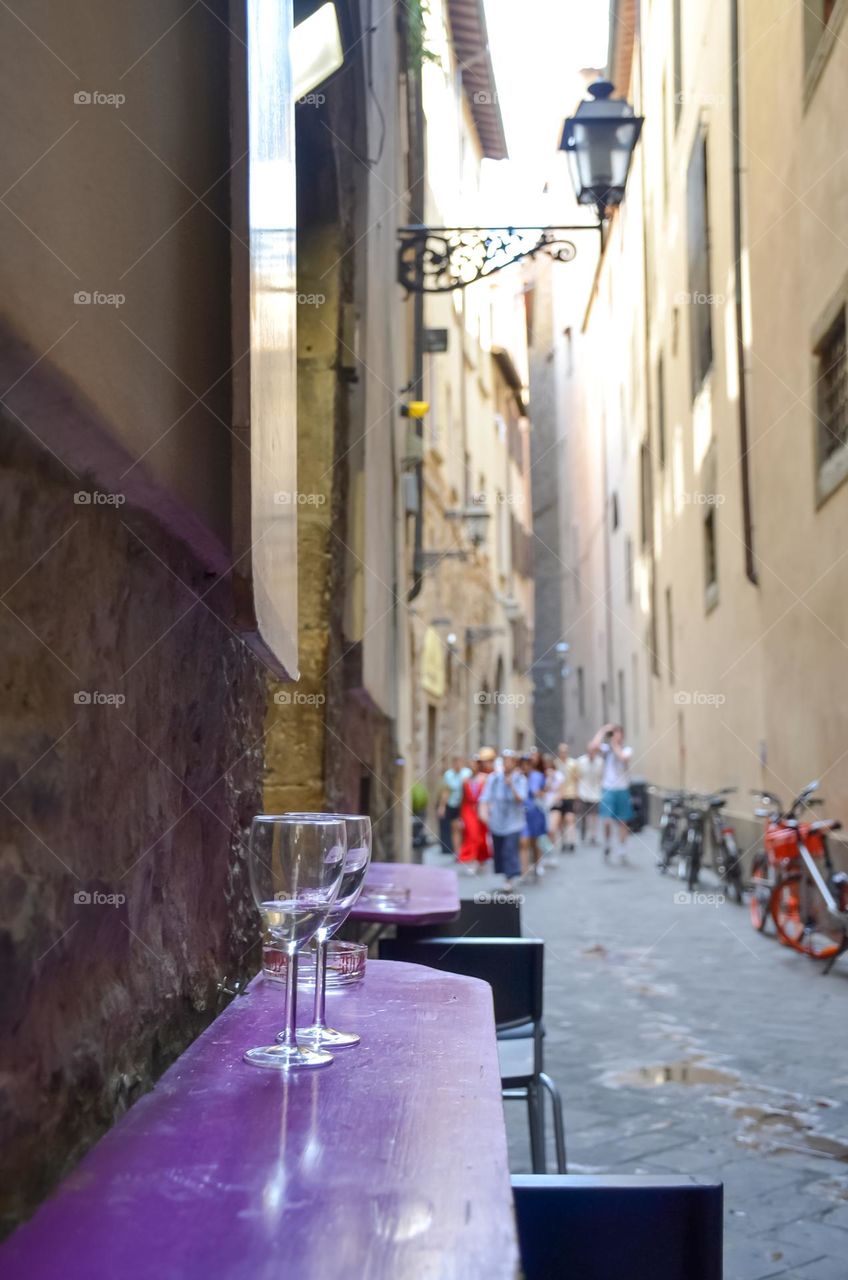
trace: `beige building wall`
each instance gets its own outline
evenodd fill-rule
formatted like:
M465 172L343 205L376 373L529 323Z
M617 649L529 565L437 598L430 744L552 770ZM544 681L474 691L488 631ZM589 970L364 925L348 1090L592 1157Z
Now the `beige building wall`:
M732 4L682 10L680 68L676 68L672 5L641 4L642 45L613 42L612 78L646 120L622 209L613 220L586 319L580 368L584 399L582 430L603 435L607 580L593 576L595 594L609 590L609 651L596 657L595 684L608 683L610 718L623 720L636 749L636 771L659 783L704 789L737 784L736 813L750 816L748 788L763 784L785 796L819 774L831 810L848 813L847 723L841 697L848 630L844 549L848 486L837 483L847 466L841 447L820 472L816 345L844 304L848 254L848 161L839 142L848 96L848 49L834 29L812 50L805 5L791 6L777 19L771 6L751 0L740 4L741 269L737 280L734 228ZM689 263L692 217L687 212L687 170L699 137L706 137L709 275L706 297L693 297ZM713 353L710 369L693 390L691 358L698 309L709 316ZM751 475L755 584L746 573L743 467ZM747 392L748 447L742 456L740 384ZM741 291L743 369L737 357L736 283ZM836 5L830 26L841 25L845 6Z

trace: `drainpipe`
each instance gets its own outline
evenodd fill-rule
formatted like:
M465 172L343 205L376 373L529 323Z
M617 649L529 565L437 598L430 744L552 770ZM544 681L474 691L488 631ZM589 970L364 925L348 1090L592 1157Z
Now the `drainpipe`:
M411 159L410 170L410 209L414 222L420 225L425 222L425 139L421 67L409 65L408 120ZM420 594L423 584L423 514L424 500L423 451L422 456L416 463L414 470L417 494L417 510L414 517L413 578L407 599L411 602ZM412 377L410 382L411 398L422 400L424 363L423 342L424 314L424 295L420 288L413 295L413 334ZM423 423L421 419L415 419L415 433L423 443ZM421 258L416 269L421 273Z
M740 23L739 0L731 0L730 26L731 30L731 126L733 165L733 211L735 318L738 395L738 422L742 499L743 536L746 576L752 584L759 585L754 555L751 483L749 456L749 433L746 368L743 326L743 251L741 155L740 60Z

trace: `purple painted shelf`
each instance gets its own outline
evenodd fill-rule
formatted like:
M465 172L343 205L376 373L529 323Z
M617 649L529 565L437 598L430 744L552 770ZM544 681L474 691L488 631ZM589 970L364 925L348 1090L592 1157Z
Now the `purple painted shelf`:
M339 1053L330 1068L290 1076L251 1068L240 1061L244 1048L272 1041L283 1016L280 986L258 978L179 1059L148 1094L89 1152L52 1198L0 1248L0 1276L35 1280L279 1280L292 1275L308 1280L513 1280L518 1262L490 989L479 981L397 962L370 961L362 985L327 997L330 1022L362 1033L361 1046Z
M378 922L386 924L422 925L446 922L456 917L460 909L458 878L455 869L418 864L371 862L362 896L351 912L349 919L362 922ZM381 904L368 901L368 889L378 892L387 886L396 886L402 889L409 889L409 899L402 903Z

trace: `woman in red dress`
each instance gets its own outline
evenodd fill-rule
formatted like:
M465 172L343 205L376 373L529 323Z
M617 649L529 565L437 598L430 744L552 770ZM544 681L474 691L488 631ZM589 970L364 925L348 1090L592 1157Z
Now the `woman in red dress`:
M463 829L462 841L458 858L459 862L467 866L470 872L476 873L491 856L489 845L488 828L479 815L478 806L480 797L488 776L493 767L495 752L490 748L483 748L480 753L473 761L474 774L463 783L462 801L460 812Z

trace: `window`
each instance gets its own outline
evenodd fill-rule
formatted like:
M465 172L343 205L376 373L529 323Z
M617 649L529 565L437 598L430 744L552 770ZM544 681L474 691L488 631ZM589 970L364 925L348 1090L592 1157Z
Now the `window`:
M601 718L603 723L609 723L609 716L608 693L607 684L604 680L600 685L600 689L602 713Z
M641 547L646 548L651 544L652 536L653 513L651 456L649 443L645 439L640 448L640 496L641 500L640 525Z
M578 604L581 599L580 545L579 540L579 525L573 524L571 529L572 551L572 579L574 590L575 600Z
M669 112L668 105L668 85L667 74L664 70L662 81L661 102L662 124L662 181L664 201L666 207L668 202L669 178L669 140L668 117Z
M704 546L706 605L708 609L714 607L718 600L716 507L714 503L706 503L703 521L704 533Z
M673 683L674 679L674 634L672 600L672 592L670 587L666 587L665 595L667 640L667 666L669 683Z
M657 360L656 373L657 436L658 456L658 464L660 468L664 468L666 460L666 416L664 358L661 352Z
M617 493L613 492L610 500L611 522L613 532L618 529L620 521L619 508L619 503Z
M633 550L631 537L628 535L625 539L625 595L627 603L632 603L633 597Z
M681 0L673 0L673 75L674 97L674 116L675 130L679 122L682 111L683 101L682 29L682 9Z
M696 139L690 158L687 174L688 299L690 318L690 361L692 398L697 395L712 365L713 358L711 277L709 231L708 149L706 132L701 132Z
M838 0L805 0L804 9L804 61L806 82L805 87L805 96L808 102L831 52L839 40L838 31L845 14L845 5L840 6Z
M585 679L583 667L577 667L577 690L578 712L581 717L585 717Z
M625 678L624 671L619 668L618 675L618 690L619 712L619 718L622 723L626 722L625 688Z
M636 653L633 653L631 660L632 674L633 706L633 719L632 730L635 735L639 735L640 729L639 701L638 666L638 658Z
M846 280L835 303L831 304L820 321L813 339L813 378L815 390L817 457L817 496L820 503L829 496L848 475L848 351L846 347L846 309L848 305L848 280Z

